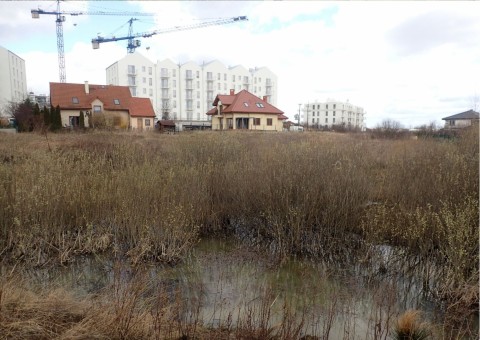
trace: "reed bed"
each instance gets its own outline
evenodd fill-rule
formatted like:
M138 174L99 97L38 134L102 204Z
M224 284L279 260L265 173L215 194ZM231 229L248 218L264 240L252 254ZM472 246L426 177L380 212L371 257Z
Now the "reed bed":
M478 312L478 295L472 287L478 287L478 235L479 167L478 129L470 129L454 140L423 139L381 140L362 134L319 133L247 133L231 131L227 133L204 132L173 135L100 132L57 134L45 136L34 134L5 135L0 142L0 254L5 261L42 265L49 263L67 263L80 254L106 253L127 258L135 264L147 261L174 263L181 261L202 237L213 235L232 235L247 244L275 255L280 263L293 255L342 265L358 263L372 269L372 275L400 270L421 276L424 293L444 302L453 318ZM387 258L376 251L381 244L395 247L394 256Z

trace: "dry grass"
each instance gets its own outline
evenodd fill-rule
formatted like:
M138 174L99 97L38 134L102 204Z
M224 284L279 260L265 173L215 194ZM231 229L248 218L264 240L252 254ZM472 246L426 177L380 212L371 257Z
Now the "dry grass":
M316 133L293 134L281 133L218 133L210 132L173 135L97 132L48 135L27 134L5 135L0 141L0 255L5 260L41 265L51 262L69 263L76 255L102 252L127 257L133 262L154 261L173 263L180 262L202 236L215 234L232 235L259 249L267 249L278 257L280 263L287 257L294 255L345 265L356 262L360 256L368 266L373 245L386 244L403 247L400 259L406 267L414 257L415 270L424 274L425 292L452 305L471 287L478 284L478 210L479 172L478 130L471 130L452 141L427 139L413 140L371 140L360 134ZM478 295L468 294L464 304L478 305ZM399 268L393 263L385 263L385 270ZM432 268L442 268L431 275Z
M422 324L420 321L420 312L416 310L408 310L401 315L398 319L394 329L393 334L395 340L421 340L428 339L430 333L426 324Z

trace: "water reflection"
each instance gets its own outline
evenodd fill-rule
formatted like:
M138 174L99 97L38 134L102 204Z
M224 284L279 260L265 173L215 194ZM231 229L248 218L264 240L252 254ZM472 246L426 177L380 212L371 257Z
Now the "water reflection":
M218 327L230 322L234 324L251 316L269 312L268 321L272 328L284 320L286 307L301 326L303 334L312 334L325 338L386 338L392 321L402 312L411 308L425 311L427 320L437 321L441 314L427 297L422 296L420 283L402 274L401 267L384 273L378 268L374 269L376 276L361 266L352 264L351 268L333 268L322 263L290 259L280 264L272 263L271 258L222 240L203 240L181 264L174 267L163 265L149 265L130 267L126 259L112 259L105 256L82 257L66 267L48 267L22 270L23 274L33 286L41 288L53 288L62 287L80 296L98 294L115 286L130 283L141 273L147 276L148 286L143 294L147 297L162 293L170 297L171 301L181 301L185 318L194 316L208 326ZM394 256L394 250L379 248L382 257Z

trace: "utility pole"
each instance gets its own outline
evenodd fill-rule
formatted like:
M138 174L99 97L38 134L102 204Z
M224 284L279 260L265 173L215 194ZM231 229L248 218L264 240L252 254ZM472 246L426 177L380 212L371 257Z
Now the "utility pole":
M301 104L297 104L299 105L298 114L298 126L300 126L300 115L301 105L303 104L299 103Z

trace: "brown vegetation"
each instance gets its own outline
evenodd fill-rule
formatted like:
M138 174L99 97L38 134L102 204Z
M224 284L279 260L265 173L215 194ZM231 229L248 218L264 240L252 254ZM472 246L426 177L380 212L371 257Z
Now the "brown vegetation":
M113 133L100 132L49 135L49 146L44 137L35 134L4 136L0 142L0 252L3 259L37 265L53 262L68 263L78 254L106 252L129 257L133 263L156 261L172 263L182 260L202 235L231 234L259 249L269 249L281 260L293 254L334 263L362 263L375 265L375 246L386 244L402 249L383 264L382 271L395 270L413 271L424 280L424 292L446 302L447 310L470 314L478 308L478 293L473 295L471 287L478 286L478 209L479 171L478 130L471 129L453 140L383 140L364 138L362 134L310 133L299 134L203 133L176 135Z

